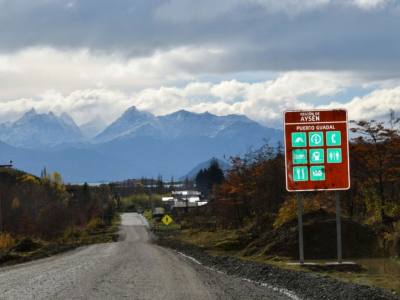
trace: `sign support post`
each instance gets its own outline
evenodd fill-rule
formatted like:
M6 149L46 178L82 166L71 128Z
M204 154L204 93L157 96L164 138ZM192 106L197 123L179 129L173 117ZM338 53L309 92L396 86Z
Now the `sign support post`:
M304 251L303 232L303 219L302 221L303 207L302 203L303 201L303 197L301 193L296 193L297 203L298 224L299 244L299 260L301 265L304 264Z
M339 192L336 191L335 193L336 209L336 219L337 239L337 253L338 263L341 264L342 262L342 246L341 227L341 216L340 197Z

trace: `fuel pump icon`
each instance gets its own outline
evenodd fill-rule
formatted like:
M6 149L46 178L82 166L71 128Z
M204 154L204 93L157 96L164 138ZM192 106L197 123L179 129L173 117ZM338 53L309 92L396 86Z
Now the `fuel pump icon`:
M319 160L320 162L321 156L320 152L313 152L312 156L313 160L313 161L318 162Z
M319 163L323 163L324 161L324 150L322 149L311 149L310 152L310 162L315 164Z

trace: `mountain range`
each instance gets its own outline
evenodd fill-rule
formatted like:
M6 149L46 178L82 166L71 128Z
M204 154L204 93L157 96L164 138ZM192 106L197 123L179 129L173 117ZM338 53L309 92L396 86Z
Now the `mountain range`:
M24 114L22 117L13 123L5 123L0 125L0 140L13 146L27 148L39 148L58 145L65 143L70 143L82 141L83 137L81 130L75 123L73 119L68 114L64 113L58 116L51 112L44 114L39 114L33 109Z
M159 175L180 177L186 174L195 166L214 157L219 158L242 154L249 149L261 146L266 140L272 145L282 140L282 131L264 126L242 115L217 116L209 113L197 113L181 110L167 115L159 116L131 107L112 123L107 126L99 116L78 127L72 117L65 113L58 116L53 113L38 113L32 109L15 122L0 124L0 163L13 160L18 168L38 175L43 167L60 172L68 182L94 182L104 180L109 181L146 176L150 177Z

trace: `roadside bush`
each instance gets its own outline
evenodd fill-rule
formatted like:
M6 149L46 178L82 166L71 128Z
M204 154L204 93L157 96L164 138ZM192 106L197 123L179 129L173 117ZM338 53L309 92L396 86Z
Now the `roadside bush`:
M102 227L103 227L103 223L101 219L99 218L92 218L88 223L86 226L86 229L90 232L96 231L98 229Z
M20 252L28 252L33 251L41 247L41 244L35 241L28 237L23 237L25 238L20 239L12 249L13 251Z
M73 243L79 241L79 240L81 236L81 232L77 229L73 227L68 227L64 232L63 237L62 235L61 241L64 243Z
M150 209L146 209L143 214L143 215L149 222L152 218L152 213Z
M319 193L307 197L303 197L303 213L308 213L323 210L327 212L335 213L335 200L326 193ZM297 217L297 203L296 196L290 196L283 204L279 210L274 222L273 226L275 229L292 220Z
M150 195L143 193L139 194L137 194L122 198L121 201L122 210L125 211L142 211L146 209L150 209L152 206L152 202L154 207L161 206L163 205L162 200L161 201L163 194L152 194L150 199Z
M16 240L8 233L1 233L0 236L0 250L8 250L15 246L16 242Z

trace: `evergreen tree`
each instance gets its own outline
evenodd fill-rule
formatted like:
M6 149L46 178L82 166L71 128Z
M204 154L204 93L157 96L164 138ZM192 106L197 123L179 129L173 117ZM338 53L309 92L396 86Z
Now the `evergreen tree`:
M214 160L211 161L210 166L206 169L201 169L196 176L195 180L197 188L205 197L208 197L212 190L214 186L214 185L218 185L222 183L224 180L224 174L222 170L219 165L218 161L214 159Z
M48 179L48 176L46 167L44 167L41 172L41 179L46 180Z
M161 175L159 175L156 182L156 187L157 193L161 193L160 194L164 192L164 186L163 179Z
M174 178L172 175L169 186L169 191L171 192L175 190L175 185Z

